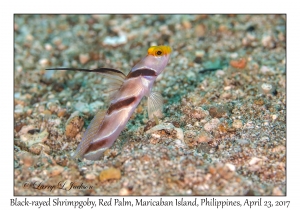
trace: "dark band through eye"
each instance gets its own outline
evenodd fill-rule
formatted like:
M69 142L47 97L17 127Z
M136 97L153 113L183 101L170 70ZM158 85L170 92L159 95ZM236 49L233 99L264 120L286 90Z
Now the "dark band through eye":
M158 52L155 54L160 55L163 53L161 51L156 51Z

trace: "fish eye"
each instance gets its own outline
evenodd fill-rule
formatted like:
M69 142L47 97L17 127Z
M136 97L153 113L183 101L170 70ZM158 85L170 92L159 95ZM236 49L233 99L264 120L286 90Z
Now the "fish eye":
M161 55L162 53L162 51L158 50L156 53L156 55Z

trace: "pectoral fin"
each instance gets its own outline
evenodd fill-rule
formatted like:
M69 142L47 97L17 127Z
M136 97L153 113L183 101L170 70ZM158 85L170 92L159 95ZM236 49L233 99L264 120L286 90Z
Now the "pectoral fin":
M149 119L153 119L155 117L161 118L163 115L162 110L163 112L163 98L161 94L157 92L151 92L149 97L148 98L148 115Z

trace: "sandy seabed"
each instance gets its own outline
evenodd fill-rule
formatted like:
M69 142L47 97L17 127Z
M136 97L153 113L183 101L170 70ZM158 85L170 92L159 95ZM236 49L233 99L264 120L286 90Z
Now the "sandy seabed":
M286 195L286 15L14 15L14 195ZM156 121L149 121L147 114L147 101L143 99L125 128L114 144L99 161L79 160L70 157L77 147L90 121L99 109L106 109L109 103L109 95L104 93L110 85L110 81L94 73L59 71L45 71L46 67L68 67L93 69L99 67L108 67L122 70L126 74L130 71L131 67L147 54L147 48L154 45L170 45L173 50L170 62L155 84L155 90L161 93L164 99L164 116Z

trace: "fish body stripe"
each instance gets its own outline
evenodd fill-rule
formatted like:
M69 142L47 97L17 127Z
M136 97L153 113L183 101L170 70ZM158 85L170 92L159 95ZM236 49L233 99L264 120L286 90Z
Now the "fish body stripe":
M130 72L127 76L126 78L129 79L129 78L133 78L141 76L154 76L156 77L157 75L155 71L151 69L138 69L138 70Z
M99 150L99 148L102 148L106 143L107 145L108 139L103 139L100 141L92 142L85 153L88 153L93 152Z
M113 111L121 109L125 107L127 107L131 105L136 99L136 97L131 97L129 98L128 98L118 101L113 104L111 104L107 112L108 115L110 115Z

